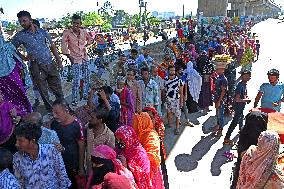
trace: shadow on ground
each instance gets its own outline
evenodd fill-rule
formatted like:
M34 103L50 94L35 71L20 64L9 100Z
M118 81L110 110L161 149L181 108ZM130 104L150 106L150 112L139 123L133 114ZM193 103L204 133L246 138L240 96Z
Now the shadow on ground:
M210 116L203 124L202 126L202 130L204 134L207 134L211 132L210 129L216 125L216 118L215 116ZM224 122L225 126L226 125L232 120L232 117L225 117Z
M220 139L211 135L205 136L207 137L202 136L200 141L192 148L192 150L191 154L180 154L175 157L175 164L178 170L182 172L188 172L193 170L197 168L198 164L198 163L210 149L212 145L218 141Z
M227 151L228 151L235 154L231 149L232 149L232 146L230 145L222 145L224 146L216 151L218 152L216 152L212 162L211 165L211 169L210 169L212 176L219 176L221 173L221 168L223 165L235 160L230 160L230 159L222 155ZM236 135L232 140L236 143L238 139L239 135Z

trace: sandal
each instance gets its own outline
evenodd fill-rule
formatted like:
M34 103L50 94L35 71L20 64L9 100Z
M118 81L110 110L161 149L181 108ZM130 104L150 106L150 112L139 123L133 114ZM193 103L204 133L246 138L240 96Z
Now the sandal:
M215 125L214 127L209 128L209 132L210 130L213 134L217 133L220 128L219 125Z
M233 160L235 157L236 156L232 153L228 151L225 151L223 154L223 156L231 160L232 162Z
M218 129L218 131L216 133L216 137L220 138L221 137L223 136L222 131L222 129Z
M180 135L180 131L177 127L174 132L175 135Z
M194 127L194 124L191 122L187 120L185 123L185 125L190 127Z

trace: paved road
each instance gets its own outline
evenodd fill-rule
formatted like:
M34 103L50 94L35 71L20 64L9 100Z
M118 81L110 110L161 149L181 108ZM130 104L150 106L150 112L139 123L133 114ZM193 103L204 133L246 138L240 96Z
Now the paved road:
M211 108L212 111L206 115L200 113L192 114L191 117L194 122L199 125L193 128L185 127L182 133L179 137L173 135L173 129L166 129L166 149L168 150L169 154L167 161L166 161L169 179L170 189L193 189L197 188L201 189L211 187L209 188L229 189L231 172L234 161L230 161L221 155L225 152L224 151L229 150L227 146L223 147L222 143L225 136L218 140L208 134L208 128L215 125L215 121L214 117L215 111ZM252 78L248 85L248 94L250 98L254 99L259 87L263 82L267 82L267 78L266 74L269 69L276 68L280 70L280 79L284 80L283 61L283 48L281 48L280 44L284 44L284 38L283 34L284 28L284 23L277 24L278 20L269 19L254 26L251 32L256 32L259 37L261 45L259 60L253 65ZM237 139L237 130L231 135ZM252 102L247 108L246 112L253 106ZM230 118L226 118L229 125L230 122ZM227 131L228 125L225 128L224 132Z

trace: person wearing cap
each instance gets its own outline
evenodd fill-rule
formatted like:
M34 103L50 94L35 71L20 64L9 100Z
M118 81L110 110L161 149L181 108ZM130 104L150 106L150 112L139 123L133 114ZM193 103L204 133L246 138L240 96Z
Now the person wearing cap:
M259 100L261 99L261 108L266 108L274 110L280 112L281 108L281 102L284 102L284 84L281 82L279 82L279 71L276 69L272 69L267 72L269 83L263 83L260 87L259 91L255 99L254 106L255 109L258 105Z
M251 102L251 101L247 96L247 83L251 78L251 72L248 70L244 70L240 72L242 80L238 83L235 92L234 105L233 107L235 112L234 117L229 127L224 140L223 144L227 144L231 145L234 143L230 140L230 136L237 125L238 123L240 131L243 126L243 119L244 117L243 112L246 104Z

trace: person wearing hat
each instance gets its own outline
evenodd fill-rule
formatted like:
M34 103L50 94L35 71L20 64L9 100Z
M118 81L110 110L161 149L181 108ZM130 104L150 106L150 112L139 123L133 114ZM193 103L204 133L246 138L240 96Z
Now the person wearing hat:
M259 91L255 99L254 106L255 109L258 105L259 100L261 99L261 108L266 108L274 110L280 112L281 108L281 102L284 102L284 84L281 82L279 82L279 71L276 69L272 69L267 72L269 83L263 83L260 87Z
M235 112L234 117L229 127L224 140L223 144L233 145L233 141L230 140L230 136L237 125L238 123L240 131L243 126L243 119L244 117L243 112L246 104L250 103L251 101L247 96L247 83L251 78L251 72L248 70L244 70L240 72L242 80L238 83L235 92L234 104L233 107Z

